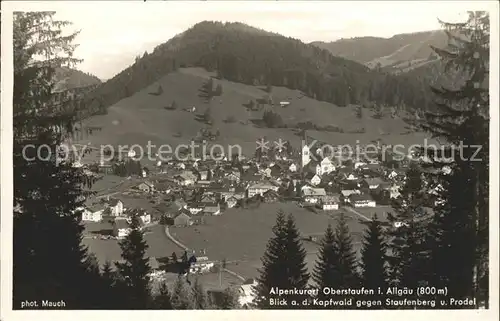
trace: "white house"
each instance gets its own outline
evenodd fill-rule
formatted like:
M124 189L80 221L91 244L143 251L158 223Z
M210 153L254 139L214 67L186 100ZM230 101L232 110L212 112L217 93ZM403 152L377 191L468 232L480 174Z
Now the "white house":
M250 305L251 305L255 298L255 295L253 289L257 284L257 282L253 279L248 279L240 286L239 295L239 296L238 300L241 307L246 307Z
M151 182L147 181L138 185L138 189L146 193L152 193L154 190L154 184Z
M324 188L307 188L303 190L302 189L302 193L303 201L309 203L314 204L318 203L321 197L325 197L326 196L326 192Z
M113 235L119 238L121 238L125 237L131 232L131 228L129 226L129 222L128 224L127 219L118 217L114 220L113 233Z
M227 208L231 208L235 207L238 203L238 199L236 197L232 196L226 199L227 207Z
M204 206L198 203L190 203L192 204L188 204L187 209L192 215L195 215L203 211L204 207Z
M289 171L292 172L296 172L297 170L297 165L294 163L292 163L289 167Z
M127 156L130 158L132 158L136 156L136 152L135 151L131 149L131 151L130 149L127 153Z
M320 184L321 183L321 179L319 175L318 176L317 174L313 176L310 180L311 185L316 186Z
M328 157L325 157L321 162L319 165L320 166L320 170L319 174L320 176L331 173L331 172L335 171L335 167L332 162Z
M131 218L133 215L137 215L139 217L143 224L150 224L151 222L151 215L146 211L143 209L133 209L127 213L127 215L126 219L129 224L131 222Z
M178 184L182 186L186 186L193 185L196 181L197 178L196 177L192 172L188 171L185 171L179 175L177 175L174 177L174 181Z
M281 107L286 107L290 105L290 102L286 101L281 101L280 104Z
M272 184L268 183L256 183L258 184L253 184L248 187L248 197L252 197L258 194L262 196L263 194L269 190L271 190L278 191L278 187Z
M97 204L98 205L87 206L89 207L77 209L82 211L82 221L94 222L98 222L102 220L102 214L103 216L104 209L101 205Z
M342 195L344 199L348 200L351 195L361 194L359 190L354 190L348 189L350 190L343 190L341 191L341 195Z
M366 166L368 164L365 162L355 162L354 165L354 169L357 169L361 167L362 168Z
M376 203L369 194L353 194L349 197L349 201L355 208L368 207L376 207Z
M109 199L108 207L110 211L111 216L119 216L123 215L124 207L123 203L119 200L115 199L111 199L110 201Z
M333 210L338 210L339 208L340 199L338 195L329 195L321 197L320 198L318 204L321 209L326 211Z

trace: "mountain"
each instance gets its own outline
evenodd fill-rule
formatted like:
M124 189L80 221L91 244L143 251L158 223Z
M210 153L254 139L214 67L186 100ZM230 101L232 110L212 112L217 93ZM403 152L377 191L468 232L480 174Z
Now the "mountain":
M367 143L379 139L388 144L403 144L408 145L421 143L426 136L421 133L410 132L402 117L390 117L391 108L386 108L384 117L375 119L373 110L365 109L361 118L357 116L354 106L341 107L305 96L301 91L279 86L273 86L270 95L264 86L257 86L216 78L217 74L199 67L177 68L141 90L107 108L106 114L93 116L83 120L79 138L75 136L74 141L85 145L100 146L113 145L130 146L137 144L145 148L149 141L153 147L148 153L156 153L161 145L167 145L171 148L162 147L162 151L174 153L176 148L193 140L200 145L202 139L207 139L209 146L205 150L210 151L210 145L216 143L227 152L231 145L240 146L243 154L249 156L254 154L257 140L263 137L273 146L275 141L289 141L295 148L299 148L303 137L301 129L307 127L308 145L316 140L329 143L333 146L346 144ZM201 92L211 80L214 88L221 86L221 94L207 101ZM281 126L269 127L261 121L266 113L272 112L284 122ZM258 103L271 95L273 103ZM154 165L154 161L148 162L148 157L144 157L143 165ZM207 123L203 116L210 113L211 122ZM279 102L289 102L287 106L282 107ZM91 130L91 135L84 134L86 129ZM93 161L90 155L86 160Z
M65 67L61 67L55 69L55 83L54 92L60 92L73 89L91 86L97 85L101 84L101 80L95 76L78 70Z
M448 38L444 31L439 30L406 34L399 34L390 38L368 37L363 37L347 39L341 39L337 41L328 43L322 42L313 42L312 44L320 48L328 50L334 55L342 57L356 61L365 65L372 69L377 68L391 72L405 72L436 61L437 58L430 46L441 47L447 46Z
M86 98L84 113L90 114L106 113L107 108L123 99L131 96L167 74L186 67L201 67L217 73L215 77L249 85L263 85L282 86L294 90L299 90L309 97L321 101L332 103L338 106L346 106L353 103L364 104L371 102L394 106L408 106L414 108L426 108L430 103L428 87L419 79L405 75L397 76L371 69L360 63L333 55L328 51L292 38L269 32L240 23L225 23L205 21L199 23L137 59L134 64L100 86Z

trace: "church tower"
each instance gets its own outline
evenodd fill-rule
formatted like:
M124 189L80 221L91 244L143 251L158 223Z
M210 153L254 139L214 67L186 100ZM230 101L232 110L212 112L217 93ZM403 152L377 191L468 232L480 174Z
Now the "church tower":
M307 145L307 135L305 129L304 132L304 136L302 141L303 147L302 146L301 161L301 165L303 169L310 161L310 150L308 146Z

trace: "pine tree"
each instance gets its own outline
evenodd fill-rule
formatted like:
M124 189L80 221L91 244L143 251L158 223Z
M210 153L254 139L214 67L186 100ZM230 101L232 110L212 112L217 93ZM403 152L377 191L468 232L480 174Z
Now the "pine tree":
M213 87L213 79L211 78L205 82L201 87L199 90L198 96L204 100L206 104L207 103L210 103L215 93Z
M167 283L163 282L165 283L160 284L158 292L155 296L154 299L154 305L155 309L168 310L174 309L173 308L171 301L171 297L169 289Z
M338 277L337 287L344 288L357 288L359 284L359 276L357 272L356 254L353 248L352 239L344 213L340 213L335 230L335 238L334 247L337 254L337 270L339 274Z
M192 295L190 289L182 277L178 277L174 285L172 292L170 301L174 310L189 310L194 308L194 303L192 299Z
M427 190L424 183L422 171L420 167L416 164L411 164L406 173L406 179L404 184L400 191L400 195L392 204L395 211L395 215L388 213L388 220L392 228L387 233L390 239L389 242L390 255L388 257L390 265L390 276L393 286L415 288L418 286L424 286L430 282L430 257L429 248L430 250L428 227L429 229L429 216L425 210Z
M334 231L331 225L329 224L322 239L319 250L318 259L316 262L313 273L313 279L318 290L318 299L322 300L328 297L321 291L325 288L333 287L337 287L339 282L338 263L338 258L337 251L335 247L335 238Z
M208 300L207 295L202 284L197 277L195 280L192 286L192 297L194 309L202 310L207 309L208 305Z
M435 282L449 287L448 295L458 298L475 297L480 304L488 304L489 246L488 224L489 208L489 83L489 57L490 29L489 14L485 12L470 12L467 21L463 23L442 23L450 39L450 45L445 49L432 48L446 63L447 71L451 71L462 78L452 86L433 87L433 92L437 95L436 110L426 112L424 120L419 125L434 136L446 139L448 152L453 158L453 162L449 163L440 158L432 157L434 168L441 169L445 163L451 168L451 175L432 175L443 187L440 197L442 204L436 208L434 259ZM474 160L470 160L477 149L463 146L482 146Z
M296 308L291 305L291 301L301 302L305 296L297 295L287 295L288 306L274 306L270 304L270 299L284 298L269 292L272 288L289 289L305 289L309 280L309 276L305 260L306 253L300 241L300 235L296 228L293 216L290 214L286 220L283 211L279 211L277 216L276 223L273 229L273 237L269 240L266 251L262 259L263 267L260 271L260 275L257 280L258 284L255 288L256 296L255 304L258 308L267 309L271 308L276 309Z
M375 214L369 224L364 236L363 247L361 251L361 271L362 269L361 281L364 288L372 289L378 293L379 289L384 294L388 285L388 276L387 245L384 236L384 232L380 222ZM377 299L384 300L384 295L377 295ZM370 296L363 298L366 300L374 299Z
M149 260L146 256L146 251L149 247L143 238L143 233L140 229L140 218L135 214L131 217L130 232L119 244L122 251L122 262L117 262L116 265L126 287L128 299L127 306L133 309L144 309L148 307L150 296L150 288L149 284L150 280L148 275L150 272Z
M75 114L71 101L55 101L52 93L55 68L63 65L72 65L80 60L73 58L75 33L65 36L60 35L69 22L53 20L55 12L15 12L13 24L14 75L13 112L13 178L14 182L13 253L13 308L19 308L22 301L60 300L64 298L67 308L79 309L98 308L103 304L92 294L97 292L95 275L87 259L87 249L81 244L83 228L81 224L80 211L76 210L90 193L86 189L88 178L81 170L73 168L70 163L59 158L59 145L71 136ZM44 144L49 150L42 148L42 157L37 157L35 150ZM23 157L23 148L31 144L35 147L28 149Z
M237 291L236 291L232 288L227 288L222 292L220 302L211 302L211 306L216 309L229 310L239 309L240 305L238 299L239 295Z

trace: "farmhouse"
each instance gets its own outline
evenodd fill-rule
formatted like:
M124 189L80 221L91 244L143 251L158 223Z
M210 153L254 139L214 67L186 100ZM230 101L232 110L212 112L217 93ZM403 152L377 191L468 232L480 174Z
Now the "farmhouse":
M116 237L121 238L126 237L131 231L131 227L130 229L129 224L125 218L122 218L118 217L114 220L113 229L113 235Z
M186 213L183 211L182 211L175 216L173 222L175 226L189 226L193 224L193 222L191 216Z
M269 190L265 192L264 191L263 196L264 202L269 203L275 202L279 200L279 194L273 190Z
M197 178L196 177L191 171L185 171L179 175L177 175L174 177L174 181L178 184L182 186L187 186L192 185L195 183Z
M220 209L220 205L217 203L205 203L204 206L203 212L206 214L211 215L218 215L221 213Z
M278 187L270 183L258 183L256 184L250 185L248 188L248 197L250 198L256 195L260 195L262 196L266 191L271 190L277 191Z
M328 157L325 157L321 162L319 165L319 176L326 175L324 174L329 174L334 171L335 171L335 167L332 162ZM317 173L318 175L318 171L317 169Z
M108 206L111 216L119 216L123 215L124 208L123 204L124 203L117 199L110 199L108 203Z
M378 188L384 183L380 178L367 178L369 179L365 179L361 182L361 186L362 186L371 190L374 190Z
M302 197L304 202L312 204L317 204L321 197L322 197L326 196L326 192L324 188L306 188L302 190L303 197L302 195Z
M103 206L100 204L94 204L96 205L92 205L85 208L80 208L81 211L82 209L82 221L97 222L101 221L104 210Z
M321 179L319 175L316 173L308 173L305 178L306 182L313 186L316 186L320 184L321 183Z
M328 196L321 197L319 200L319 206L321 209L326 211L331 210L337 210L339 209L340 197L337 195L326 195Z
M203 211L204 207L202 204L198 203L191 203L187 205L187 210L193 215L195 215Z
M154 190L154 184L152 182L146 181L137 186L137 188L145 193L152 193Z
M355 208L366 207L376 207L376 203L369 194L363 194L362 195L358 194L353 194L349 197L349 201Z
M241 176L239 171L233 171L229 173L228 173L225 178L230 181L238 183L240 180L240 176Z
M237 205L239 200L234 196L232 196L226 199L227 206L228 208L232 208L236 206Z
M151 222L151 215L146 211L143 209L133 209L127 212L126 213L127 217L127 221L130 222L132 216L137 215L140 219L140 223L145 224L150 224Z

